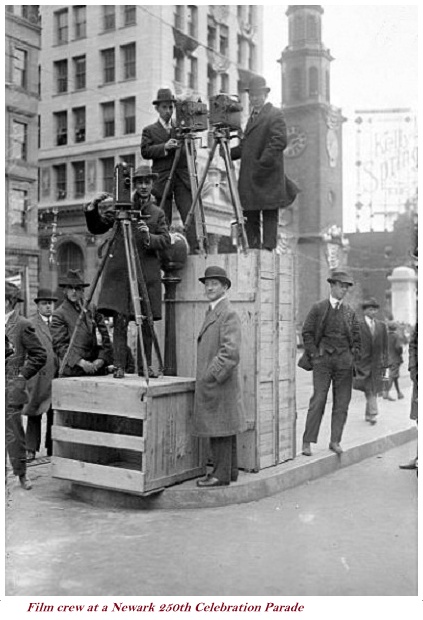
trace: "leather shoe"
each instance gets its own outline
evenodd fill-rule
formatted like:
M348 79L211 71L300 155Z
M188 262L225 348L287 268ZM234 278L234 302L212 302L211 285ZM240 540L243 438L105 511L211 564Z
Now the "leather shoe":
M35 460L36 454L34 451L27 450L26 453L26 460L27 462L31 462Z
M311 443L303 442L302 449L302 454L306 456L311 456L312 454L310 444Z
M404 394L401 392L399 392L398 395L398 400L404 399Z
M418 460L414 459L408 463L403 465L399 465L400 470L401 469L408 470L413 470L417 469L417 461Z
M335 442L330 442L329 447L329 449L339 455L343 453L343 449L341 447L339 443Z
M221 481L217 478L211 476L205 479L201 479L197 480L197 486L199 487L206 488L210 488L222 486L228 486L230 482L225 482Z
M125 374L124 369L121 367L117 367L114 369L113 376L115 378L119 378L117 379L124 378Z
M151 378L158 378L159 375L153 370L151 366L148 366L147 370L148 372L148 377ZM138 372L138 376L143 377L144 377L144 373L142 369Z
M24 473L23 475L19 476L19 480L21 487L25 490L31 490L32 488L32 484L26 476Z

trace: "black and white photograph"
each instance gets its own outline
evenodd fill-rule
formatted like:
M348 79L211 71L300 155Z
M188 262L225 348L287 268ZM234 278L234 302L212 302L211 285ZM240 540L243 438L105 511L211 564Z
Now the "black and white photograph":
M409 616L419 614L418 473L418 5L204 5L90 5L4 5L5 75L5 367L5 563L0 612L4 618L110 617L213 614L315 618Z

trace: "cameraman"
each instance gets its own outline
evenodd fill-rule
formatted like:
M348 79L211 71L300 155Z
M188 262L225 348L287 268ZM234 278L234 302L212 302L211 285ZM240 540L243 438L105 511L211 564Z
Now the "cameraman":
M172 222L172 213L173 197L184 225L191 207L192 199L190 180L186 154L184 145L177 137L177 131L171 120L176 100L169 88L158 89L157 98L152 102L159 115L157 122L146 127L142 130L141 147L141 154L144 159L152 161L152 168L157 178L154 183L152 192L160 205L171 170L177 149L181 149L178 162L175 169L172 181L163 208L169 227ZM191 252L194 252L197 246L197 242L194 222L193 221L187 233L187 239Z
M148 165L141 165L132 176L135 189L133 196L133 209L140 211L142 216L148 216L147 220L141 219L131 225L134 236L134 244L139 256L153 316L153 320L161 320L162 295L160 263L159 254L170 246L171 241L164 213L156 204L152 195L153 179L157 177ZM127 355L127 329L130 318L134 313L132 304L123 234L120 226L110 257L106 263L98 303L99 310L104 314L114 316L113 352L115 369L114 377L123 379ZM103 234L113 227L116 217L116 210L108 193L100 193L84 209L88 230L93 234ZM143 340L148 368L148 376L158 377L151 367L152 355L152 333L145 319L142 324ZM138 353L138 375L144 376L141 355ZM107 199L106 211L100 213L99 204ZM141 309L144 316L148 313L144 304L141 300Z

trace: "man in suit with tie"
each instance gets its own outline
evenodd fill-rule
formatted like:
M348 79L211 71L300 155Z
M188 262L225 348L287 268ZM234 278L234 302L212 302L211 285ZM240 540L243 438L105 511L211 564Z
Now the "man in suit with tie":
M52 335L50 330L52 315L57 298L47 289L40 289L34 301L37 306L37 314L31 321L35 329L35 332L47 353L47 361L44 367L33 377L27 383L29 395L29 402L24 406L23 414L28 416L26 430L26 440L27 460L32 461L40 450L41 440L42 414L46 412L47 418L45 445L48 457L52 455L52 447L51 430L53 422L53 411L51 405L51 397L52 381L58 369L57 357L53 349Z
M173 198L184 224L190 210L192 202L190 179L185 147L177 137L177 132L172 120L176 100L170 89L162 88L158 90L157 97L153 102L159 117L157 121L143 129L141 141L141 154L144 159L152 161L152 171L157 175L152 192L160 205L171 170L177 149L180 148L179 160L176 166L173 177L163 208L169 227L172 222L172 214ZM194 223L192 222L187 233L187 240L192 253L196 248L197 243Z
M363 317L360 323L361 345L361 355L356 364L356 375L354 379L354 387L364 392L366 400L365 420L372 425L377 423L378 410L377 395L383 392L385 376L387 380L387 372L389 364L388 345L388 332L385 323L375 318L379 309L379 304L375 298L371 298L362 302Z
M359 322L354 311L343 299L354 282L350 275L344 271L335 270L327 280L331 286L329 298L314 304L305 320L302 331L304 349L313 370L313 393L309 404L303 441L302 453L307 456L312 455L310 443L317 443L318 435L326 404L328 392L332 382L333 398L330 442L328 447L338 455L343 451L340 444L347 417L352 391L353 369L354 362L359 358L361 343Z

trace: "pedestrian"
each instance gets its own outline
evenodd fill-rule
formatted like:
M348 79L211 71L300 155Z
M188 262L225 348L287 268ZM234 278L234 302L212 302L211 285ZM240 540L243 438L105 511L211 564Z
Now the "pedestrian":
M389 394L393 384L396 390L398 400L404 399L404 395L401 391L399 385L400 367L403 362L403 348L400 335L398 333L398 324L394 321L388 321L387 325L388 331L389 379L382 397L390 401L395 401L394 397Z
M131 223L135 248L139 257L151 308L152 317L155 322L162 319L162 310L161 255L171 246L171 240L164 212L158 207L152 194L153 181L157 176L148 165L143 164L133 173L133 181L135 188L133 199L134 208L147 218ZM113 316L113 353L115 369L114 378L124 378L127 359L127 338L128 324L134 313L131 296L123 234L120 227L110 257L105 266L98 301L98 309L107 316ZM110 196L105 193L100 193L85 208L86 223L89 231L94 234L103 234L112 228L116 218L116 210L113 204L108 206L102 213L99 209L99 204ZM158 376L152 367L152 349L153 337L149 323L145 319L142 324L143 340L149 376L154 378ZM144 376L140 351L138 348L138 375ZM145 304L141 302L142 315L147 316Z
M206 316L198 337L196 383L193 422L193 435L210 438L210 445L213 458L213 469L210 475L197 481L198 487L209 488L229 485L231 481L236 481L238 477L237 444L237 434L246 430L246 424L240 384L239 366L241 350L241 323L238 315L231 305L227 296L227 291L231 286L231 282L223 268L216 266L211 266L206 269L204 276L198 280L204 284L205 294L210 303Z
M412 384L412 394L410 412L410 419L415 420L418 426L418 323L417 323L412 333L409 345L409 365L408 367ZM414 470L418 470L418 449L416 455L410 462L399 466L401 469Z
M80 270L69 269L66 277L59 280L59 286L64 289L65 298L61 305L54 311L52 317L51 330L53 341L53 348L59 359L60 365L68 352L67 360L62 372L63 376L80 376L104 374L106 367L112 363L112 350L110 338L103 316L92 303L87 307L77 331L73 346L68 353L69 344L74 332L84 301L84 289L90 285L83 280ZM101 345L98 344L97 335L97 329L101 338Z
M340 455L343 451L340 444L348 413L348 409L351 398L354 361L360 356L360 331L359 324L355 311L343 299L354 282L352 278L346 271L335 270L327 280L330 285L330 297L314 304L305 320L302 331L305 358L309 367L313 372L313 393L310 400L303 439L302 453L307 456L312 455L310 443L317 443L318 435L326 404L329 388L332 383L333 399L329 449Z
M169 228L172 222L173 198L184 225L192 203L192 197L189 171L185 146L181 137L177 135L177 129L172 119L173 113L175 108L176 100L171 90L167 88L159 88L156 99L152 102L159 116L158 120L154 123L145 127L142 132L141 145L141 155L146 160L152 160L152 170L156 175L152 192L160 206L166 185L169 178L176 153L179 148L179 160L176 165L171 183L163 207ZM194 253L198 246L194 222L194 218L186 233L187 239L191 252Z
M238 146L231 148L231 159L241 159L238 186L240 199L246 221L245 228L250 248L262 248L271 251L277 247L279 209L289 206L293 201L298 190L292 182L288 184L294 194L287 194L286 189L284 170L283 152L287 144L287 133L285 119L282 110L273 106L270 102L266 102L270 89L262 76L254 76L245 90L249 93L251 112L242 138Z
M52 381L58 370L58 360L53 348L53 342L51 332L51 322L55 304L58 298L49 290L44 288L39 290L34 300L37 307L37 315L31 320L36 334L46 351L47 359L45 366L33 377L28 381L27 386L29 394L29 400L23 409L23 414L27 416L26 439L27 461L33 461L40 449L41 441L42 415L46 412L46 428L45 445L47 456L52 456L52 442L51 431L53 423L53 410L51 404Z
M13 284L6 281L5 286L5 333L9 346L9 353L6 358L5 367L6 398L5 407L5 439L6 449L14 474L19 477L19 482L23 489L29 490L33 487L27 476L25 433L22 422L22 407L28 400L28 395L26 389L28 380L41 370L47 360L47 354L36 334L33 326L30 321L19 314L17 304L24 301L18 288Z
M382 321L375 318L380 306L376 299L372 297L364 301L361 305L363 316L360 321L361 351L360 357L356 363L355 369L356 373L353 382L353 387L364 392L366 400L365 415L365 420L372 425L377 424L378 407L377 396L383 392L386 383L389 363L388 358L388 334L386 324Z

